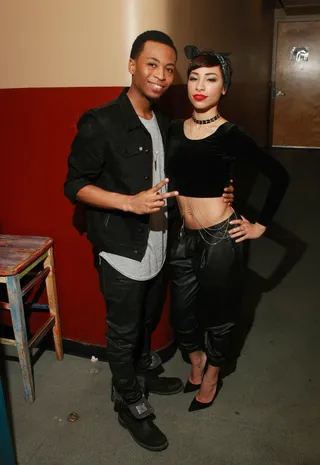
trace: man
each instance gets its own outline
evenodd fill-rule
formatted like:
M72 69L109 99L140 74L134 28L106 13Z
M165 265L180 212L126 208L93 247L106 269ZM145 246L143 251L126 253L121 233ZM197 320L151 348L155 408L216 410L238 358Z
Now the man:
M163 271L167 245L167 209L166 200L176 196L178 192L167 192L167 181L164 174L164 149L168 122L160 113L152 109L152 103L158 100L172 84L177 60L177 51L170 37L159 31L147 31L137 37L132 46L129 63L129 71L132 76L132 82L129 90L125 89L118 98L104 106L89 111L82 116L78 124L78 133L75 138L69 158L69 170L65 186L65 193L72 202L80 201L87 204L87 225L88 237L99 255L99 268L101 288L107 304L107 355L113 382L112 396L120 424L128 430L136 442L149 450L160 451L168 446L167 438L154 423L153 409L146 397L147 392L166 395L179 393L184 387L179 378L158 377L156 369L162 362L151 351L151 336L160 317L166 284Z

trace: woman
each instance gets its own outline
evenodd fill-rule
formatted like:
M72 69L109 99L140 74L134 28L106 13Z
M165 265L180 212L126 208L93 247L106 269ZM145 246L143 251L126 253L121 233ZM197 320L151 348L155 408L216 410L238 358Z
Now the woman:
M185 46L185 53L190 62L188 70L188 96L194 108L191 119L174 121L170 129L168 153L167 174L179 194L177 198L182 220L180 235L173 248L170 262L172 274L171 296L172 322L181 348L188 353L192 365L191 374L185 387L185 392L199 391L189 407L189 411L206 408L212 405L223 383L219 376L220 368L228 359L239 312L242 284L242 241L249 239L257 239L264 233L283 197L288 184L288 175L280 164L256 145L254 141L238 126L227 121L218 112L219 99L227 93L231 83L232 70L227 56L210 51L201 51L193 46ZM271 180L269 192L257 222L252 223L234 211L231 206L222 201L223 188L233 176L235 164L244 160L251 162ZM203 338L207 334L206 346Z

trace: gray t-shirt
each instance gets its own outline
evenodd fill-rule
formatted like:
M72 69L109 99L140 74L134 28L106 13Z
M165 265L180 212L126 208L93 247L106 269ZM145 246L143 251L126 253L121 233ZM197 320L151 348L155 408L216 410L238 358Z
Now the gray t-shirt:
M125 257L101 251L100 256L106 260L113 267L126 277L139 281L145 281L151 279L159 273L164 263L166 257L167 239L167 204L160 211L150 215L149 228L150 229L146 251L144 256L141 262ZM152 139L153 153L153 186L165 178L164 163L164 148L161 133L155 116L153 112L152 120L148 120L141 118L140 119L150 134ZM160 192L167 192L167 187L166 185Z

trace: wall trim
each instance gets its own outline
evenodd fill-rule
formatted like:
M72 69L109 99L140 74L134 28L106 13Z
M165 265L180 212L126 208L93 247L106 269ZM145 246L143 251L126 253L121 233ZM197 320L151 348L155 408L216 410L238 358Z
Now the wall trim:
M84 343L79 341L75 341L67 339L63 339L63 349L65 354L70 355L78 356L78 357L91 359L93 355L101 361L107 362L106 347L98 345ZM156 351L159 355L164 363L170 360L175 355L177 348L176 344L173 341L166 346ZM48 343L46 349L54 351L53 341L51 339Z
M289 149L287 148L300 149L315 150L319 150L320 148L320 147L316 147L302 146L295 146L277 145L273 145L272 148L280 148Z
M99 361L107 362L106 346L104 346L66 339L62 339L64 355L71 355L83 358L91 359L92 355L99 359ZM46 350L54 351L54 344L52 336L49 332L46 336L33 351L32 362L34 364L41 357L42 353ZM175 354L177 350L176 342L172 341L163 348L156 350L164 363L168 362ZM14 338L12 328L6 325L3 325L1 335L12 339ZM10 348L5 354L5 359L10 360L17 361L16 349L12 350Z

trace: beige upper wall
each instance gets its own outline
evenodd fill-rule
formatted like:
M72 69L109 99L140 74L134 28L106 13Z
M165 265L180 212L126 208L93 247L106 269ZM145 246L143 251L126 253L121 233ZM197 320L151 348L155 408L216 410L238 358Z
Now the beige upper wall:
M263 80L268 69L268 60L261 60L261 46L264 42L263 35L268 25L265 17L267 0L223 0L155 0L50 0L12 0L0 2L0 53L1 65L0 88L39 87L108 86L118 86L129 85L130 79L127 70L128 56L132 42L139 33L147 29L159 29L171 34L181 54L178 67L180 76L185 76L186 62L183 56L183 47L187 42L207 47L211 46L220 51L232 51L234 66L245 73L246 66L254 66L257 81ZM244 79L241 72L237 79Z
M187 62L183 55L183 46L192 43L201 47L212 47L218 51L231 51L234 73L230 96L220 105L224 115L248 129L262 144L267 140L269 118L273 23L274 19L273 0L90 0L8 0L0 2L0 88L50 87L123 86L130 84L130 76L127 70L128 57L132 43L137 35L147 29L160 29L172 36L179 52L177 83L185 81Z

